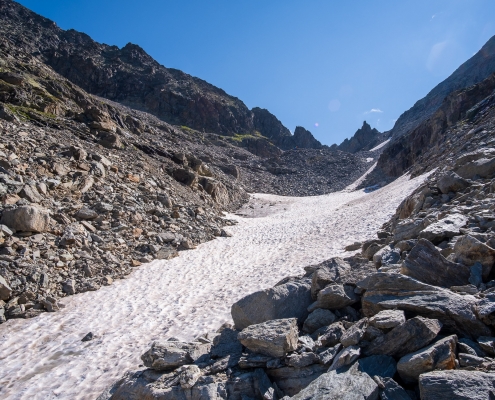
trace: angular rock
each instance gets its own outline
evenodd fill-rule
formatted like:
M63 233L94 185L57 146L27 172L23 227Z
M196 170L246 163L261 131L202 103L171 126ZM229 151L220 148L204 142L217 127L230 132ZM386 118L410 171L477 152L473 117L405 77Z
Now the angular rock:
M420 239L415 247L414 247L406 258L401 269L401 273L428 284L445 287L446 288L453 286L461 286L469 283L470 271L469 267L449 261L443 257L431 242L425 239Z
M75 215L76 218L79 218L83 220L90 220L94 219L98 217L98 213L95 211L86 207L84 207L77 211L77 212Z
M451 192L455 193L463 190L470 186L469 182L461 177L452 171L446 173L439 177L437 183L438 187L443 194L447 194Z
M495 326L495 293L490 293L477 302L475 310L478 317L486 324L490 326ZM491 334L481 334L478 336L488 336Z
M411 352L413 352L429 344L437 335L442 327L441 323L437 320L420 317L415 317L394 328L385 335L374 340L365 350L365 355L375 355L379 354L388 355L396 357L401 357Z
M201 371L198 366L194 365L188 365L181 367L180 371L179 380L180 384L183 389L189 389L193 387L196 383L201 375L202 375Z
M349 285L335 284L330 284L318 293L317 301L309 307L309 311L319 308L334 310L340 309L353 304L357 303L359 300L359 296L355 294L354 287Z
M394 231L393 241L396 242L405 241L405 240L417 238L420 232L426 227L425 223L422 219L412 220L405 220L398 223Z
M397 366L395 361L393 357L385 355L376 355L367 357L358 360L359 368L361 372L366 373L370 376L379 376L385 378L392 378L395 374L397 370Z
M451 214L436 222L431 224L419 233L419 238L427 239L435 244L440 243L446 239L448 239L458 235L460 235L460 229L466 225L468 220L467 217L462 214Z
M0 223L8 226L8 227L17 231L38 232L45 232L49 229L50 219L48 212L46 210L32 206L22 206L12 210L4 210Z
M457 335L452 335L438 341L428 346L413 353L404 356L397 362L397 370L402 379L407 383L415 383L421 374L427 372L434 370L449 370L455 368Z
M252 324L256 324L274 319L291 318L298 318L298 323L302 324L308 315L307 307L312 303L310 288L310 280L302 280L289 282L272 288L256 292L243 298L232 305L231 312L236 329L241 330Z
M386 266L396 264L400 262L401 258L401 252L397 249L392 249L388 246L381 249L376 253L374 254L373 259L376 268L380 268L382 266Z
M309 366L301 368L288 367L284 367L273 369L268 369L266 372L268 375L285 394L289 396L294 396L316 379L327 371L328 367L318 364L314 364Z
M346 371L332 371L322 375L311 383L297 394L290 399L295 400L306 400L310 399L315 400L340 399L351 400L378 400L379 396L379 390L378 386L372 378L368 375L359 371L356 364Z
M195 343L171 342L154 342L149 350L140 357L146 367L159 371L173 369L186 364L191 364L210 351L211 344Z
M349 264L340 258L333 258L329 260L322 263L320 267L313 273L311 287L311 296L316 301L319 291L323 289L328 285L332 283L342 283L342 278L350 272L351 268Z
M269 321L260 324L252 325L244 329L238 335L238 340L251 351L275 357L284 357L288 352L296 350L298 339L297 319L291 318L289 319L281 319Z
M477 176L484 178L492 178L495 173L495 158L482 158L467 163L459 167L455 172L461 177L467 179L471 179Z
M450 370L452 371L435 371L423 374L419 377L419 387L422 400L436 400L440 399L459 400L491 400L495 394L495 374L476 371Z
M495 357L495 337L480 336L477 340L482 350L492 357Z
M400 310L384 310L375 315L369 319L370 325L375 327L379 329L391 329L406 322L404 311Z
M319 360L320 358L320 363L326 365L330 364L334 359L337 354L342 350L343 347L340 343L335 346L327 349L318 354Z
M221 331L221 333L213 338L213 345L210 352L212 356L216 358L220 358L224 357L228 355L236 356L240 356L242 353L242 345L238 340L238 336L239 332L229 328L226 328Z
M0 275L0 300L6 301L9 300L10 297L12 293L12 290L3 277L3 276Z
M331 324L335 321L336 317L334 313L329 310L321 309L316 309L311 313L305 321L303 325L303 331L310 334L322 327L327 326Z
M346 347L356 345L361 341L366 332L369 322L367 318L364 318L356 323L345 332L342 336L340 340L342 345Z
M396 382L392 378L388 377L389 378L379 378L380 384L380 400L411 400L411 398L403 388ZM375 381L377 381L377 377L375 377Z
M358 359L361 353L361 349L357 346L350 346L341 350L334 358L329 370L330 371L336 370L343 367L351 364Z
M483 268L482 276L484 280L487 280L490 273L491 269L495 262L495 249L492 248L481 242L475 238L469 235L462 235L456 242L454 246L454 252L457 262L469 266L473 266L476 262L480 262Z
M342 336L345 332L345 328L341 322L337 322L325 327L320 329L316 331L311 335L314 340L319 340L324 347L329 347L334 346L339 343Z
M35 187L31 185L25 185L18 194L22 198L26 199L30 202L33 203L37 203L42 202L43 198L39 193Z
M320 359L317 355L311 352L304 352L306 353L299 354L295 353L287 357L286 362L287 365L292 367L299 368L305 367L314 364L318 363Z
M75 286L76 282L72 279L69 279L62 283L62 289L64 292L65 293L69 295L74 295L76 291Z
M398 309L428 318L438 319L443 325L445 331L468 337L490 336L490 329L476 318L475 310L480 314L480 306L475 297L467 295L460 295L445 289L425 284L405 275L393 273L375 273L370 280L368 290L363 297L362 304L364 315L371 317L381 311L388 309Z

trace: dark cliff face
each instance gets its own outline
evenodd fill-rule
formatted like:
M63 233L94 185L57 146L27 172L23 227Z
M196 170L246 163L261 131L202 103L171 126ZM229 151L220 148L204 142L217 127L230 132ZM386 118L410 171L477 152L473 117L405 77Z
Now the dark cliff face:
M334 149L351 153L355 153L359 151L363 151L370 150L384 140L384 135L374 128L372 129L370 125L364 120L362 127L356 131L356 133L349 139L345 139L339 146L333 145L331 149Z
M308 148L319 149L323 147L319 141L315 139L311 132L300 126L297 126L295 130L293 138L295 147L302 148Z
M408 110L401 115L395 124L392 130L388 132L392 139L406 134L415 128L432 115L441 106L443 101L446 96L455 91L464 89L482 81L495 72L495 35L472 57L464 63L453 73L449 77L434 88L422 99L416 102L413 107Z

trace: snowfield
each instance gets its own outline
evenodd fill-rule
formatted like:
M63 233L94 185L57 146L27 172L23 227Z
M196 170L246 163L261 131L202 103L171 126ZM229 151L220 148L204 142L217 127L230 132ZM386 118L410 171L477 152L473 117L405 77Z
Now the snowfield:
M345 256L344 245L372 238L383 223L389 219L401 201L424 180L423 176L413 180L403 177L383 188L371 193L348 190L323 196L299 198L254 194L250 203L236 214L227 217L239 220L238 225L228 228L233 237L217 239L201 245L195 250L180 253L180 257L167 261L156 261L138 268L127 278L97 291L78 294L61 300L65 307L58 313L45 313L37 318L25 320L10 320L0 326L0 399L94 399L127 370L135 368L141 363L140 357L154 340L172 337L189 340L209 330L215 330L223 323L230 320L230 305L249 293L272 286L286 276L301 274L304 266L318 263L335 256ZM90 331L97 337L88 343L80 341Z

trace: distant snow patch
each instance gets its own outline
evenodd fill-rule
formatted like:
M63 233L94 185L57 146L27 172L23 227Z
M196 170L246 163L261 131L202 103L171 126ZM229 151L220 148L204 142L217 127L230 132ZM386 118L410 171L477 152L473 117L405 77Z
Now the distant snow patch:
M387 139L387 140L381 143L375 147L370 150L371 151L375 151L381 148L387 144L390 140L391 139Z

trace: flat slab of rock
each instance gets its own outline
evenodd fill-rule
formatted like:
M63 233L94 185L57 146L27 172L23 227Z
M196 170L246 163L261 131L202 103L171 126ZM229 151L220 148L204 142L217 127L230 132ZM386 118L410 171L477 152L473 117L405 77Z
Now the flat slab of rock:
M375 315L369 319L369 324L379 329L391 329L405 322L406 320L405 316L404 311L400 310L384 310Z
M145 366L152 369L160 371L174 369L182 365L191 364L202 356L208 353L211 347L211 344L195 343L174 342L155 342L148 351L141 356L141 358Z
M383 310L398 309L428 318L438 319L443 324L443 328L448 332L455 333L465 337L476 338L480 336L491 336L490 329L478 319L475 313L479 311L478 299L470 295L462 295L434 286L423 283L408 276L396 273L379 272L372 275L368 284L368 289L362 299L362 308L365 316L371 317ZM489 318L490 313L489 304L484 307L485 318Z
M370 355L375 355L379 354L397 357L401 357L407 354L415 351L429 344L438 334L442 326L438 320L419 317L415 317L394 328L385 335L374 340L365 350L365 354Z
M450 370L455 368L457 336L451 335L415 352L402 357L397 364L397 369L402 379L407 383L415 383L421 374L435 370Z
M358 302L360 297L354 293L354 287L350 285L334 284L330 284L320 291L319 291L316 302L309 307L309 311L319 308L334 310L340 309Z
M302 324L309 314L307 308L312 303L311 292L311 284L309 279L294 281L250 294L232 305L231 312L236 329L241 330L253 324L258 324L270 320L288 318L298 318L298 323Z
M260 324L251 325L238 334L238 340L251 351L275 357L284 357L288 352L296 350L298 341L298 334L297 319L292 318L290 319L281 319L268 321Z
M297 400L305 400L309 399L316 400L341 399L352 400L378 400L379 396L379 388L375 381L368 375L359 371L356 364L344 372L338 371L332 371L322 375L290 399Z
M428 284L448 288L452 286L460 286L468 284L471 271L468 266L463 265L449 261L443 257L433 244L429 241L421 238L406 258L401 269L401 273L404 274Z
M36 232L45 232L49 229L50 221L50 217L47 210L32 206L25 205L13 210L5 210L2 215L0 222L8 227L17 231Z
M495 374L475 371L450 370L452 371L435 371L423 374L419 377L419 387L422 400L436 400L440 399L459 400L491 400L495 394Z
M418 238L423 238L428 240L436 244L441 242L446 239L451 238L455 236L460 235L460 228L464 227L468 223L468 218L462 214L451 214L438 221L431 224L421 231Z

